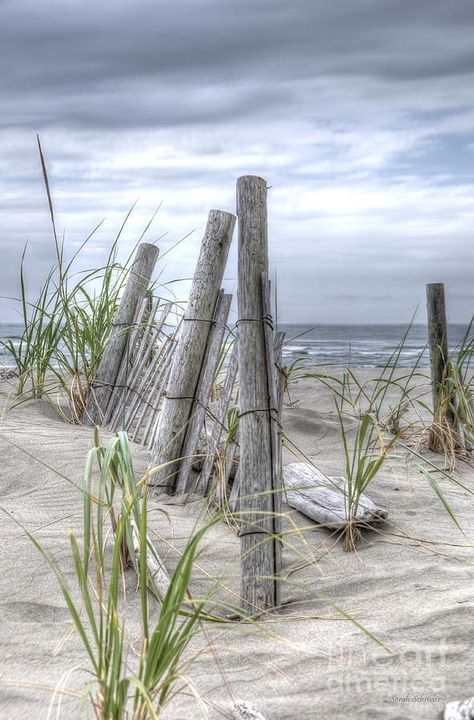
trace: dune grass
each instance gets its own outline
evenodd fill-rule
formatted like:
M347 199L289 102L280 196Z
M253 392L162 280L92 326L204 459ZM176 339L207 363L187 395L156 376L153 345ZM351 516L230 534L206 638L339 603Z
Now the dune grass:
M432 451L444 454L448 467L455 467L457 457L471 454L474 447L474 383L472 363L474 356L474 337L470 336L473 324L472 319L459 348L446 359L442 378L436 389L433 411L433 420L426 430L425 435L427 445Z
M69 533L71 557L74 569L76 588L71 589L60 567L35 537L14 518L50 566L56 578L87 659L86 671L93 678L84 685L84 696L89 698L97 720L159 720L163 708L184 682L183 660L186 649L205 619L212 619L204 612L205 600L192 598L189 589L193 566L198 556L200 542L214 520L203 527L190 537L172 575L168 576L150 540L148 532L147 485L152 470L136 482L128 439L125 433L120 432L103 448L96 430L94 447L88 454L85 466L82 540L74 531ZM139 637L128 635L126 627L126 586L124 573L129 565L133 565L139 582L138 596L140 627ZM157 579L157 565L162 573Z
M55 255L55 263L48 272L36 296L32 299L26 280L27 245L22 253L19 275L19 297L15 299L19 306L23 329L20 339L1 341L2 346L12 356L18 375L17 400L48 397L60 390L69 402L72 418L77 421L81 419L89 391L103 354L130 270L135 250L148 231L158 211L154 213L124 261L119 262L119 244L135 206L131 207L124 218L102 266L83 270L89 244L101 227L102 221L97 225L70 258L66 258L64 239L58 237L49 180L39 137L38 148L50 214ZM159 293L170 297L177 318L182 314L181 303L174 297L170 286L183 280L176 279L164 285L159 283ZM181 242L183 238L161 256L161 260ZM150 292L155 292L159 281L160 274Z
M314 378L330 389L333 395L334 403L339 425L344 466L347 483L347 491L344 498L347 521L343 534L343 547L347 552L355 549L360 530L357 516L361 497L371 485L403 435L405 429L401 427L401 419L408 410L413 381L418 375L419 360L412 369L400 375L397 371L399 359L411 326L409 326L378 376L368 382L361 381L355 371L349 368L340 375L324 373L304 372L303 377ZM387 400L389 391L395 392L397 400L388 406Z
M472 321L462 343L447 360L445 376L437 392L439 400L437 408L430 403L431 387L425 371L421 370L422 351L416 359L412 368L406 370L399 367L399 360L411 328L410 324L386 363L376 376L366 381L361 380L356 370L349 368L340 374L299 370L299 375L315 379L329 389L333 395L339 424L343 459L348 486L346 501L347 505L347 526L344 536L344 549L354 550L359 532L356 515L360 498L373 482L392 452L402 451L415 459L419 472L426 478L454 522L460 525L436 477L440 473L443 478L459 484L452 474L458 458L471 463L474 441L474 390L471 364L474 352L474 339L470 336ZM422 450L430 450L443 455L445 467L441 468L423 454Z
M118 241L130 214L129 212L113 244L103 267L76 272L76 267L98 227L85 240L69 261L65 260L64 243L59 241L54 230L56 263L48 272L35 299L30 299L25 276L26 246L22 255L20 267L20 295L18 302L21 308L22 334L17 343L10 339L3 342L4 347L12 356L19 375L17 395L38 398L44 397L52 388L61 387L70 399L78 416L103 353L129 269L131 257L122 265L117 261Z
M46 396L54 389L61 388L66 394L77 417L81 415L90 385L95 375L109 335L129 268L129 263L122 266L117 261L117 239L113 245L106 262L102 268L75 273L74 262L80 255L79 250L70 262L64 263L62 248L58 255L58 264L50 270L35 300L29 301L24 272L25 252L22 258L20 275L22 334L17 344L11 338L2 344L12 356L19 375L17 394L18 398L31 397L38 399Z
M347 522L344 531L344 551L354 550L360 530L357 518L358 511L361 498L382 467L396 443L396 436L386 440L374 413L366 413L358 425L352 441L346 428L340 406L336 403L336 408L339 420L341 437L344 451L345 471L347 482L347 491L345 498Z

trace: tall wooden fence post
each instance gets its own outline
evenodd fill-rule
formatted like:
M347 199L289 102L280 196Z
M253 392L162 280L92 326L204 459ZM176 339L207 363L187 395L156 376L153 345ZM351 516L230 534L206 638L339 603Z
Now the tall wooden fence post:
M262 278L268 271L267 212L266 204L267 186L264 178L245 176L237 180L237 211L239 227L238 268L238 355L240 420L239 424L240 444L240 490L241 584L242 606L245 613L254 614L279 605L280 554L276 547L274 501L274 493L278 491L275 470L272 419L272 390L268 373L268 358L264 324L266 319L262 291Z
M208 339L233 233L235 222L235 216L219 210L211 210L209 216L177 346L174 355L169 380L159 418L157 431L152 450L152 466L165 465L150 478L150 485L158 486L165 492L172 493L175 489L186 432L204 361Z
M438 411L439 397L439 389L445 375L445 371L448 355L447 323L446 319L444 283L432 283L426 285L427 305L428 335L430 357L431 371L433 406L433 414L435 419Z
M88 397L83 418L84 424L90 426L100 425L103 421L104 415L109 403L117 378L129 337L129 331L133 323L137 309L145 298L158 255L158 247L148 243L143 243L138 246L123 295L120 302L119 308L114 319L111 333Z

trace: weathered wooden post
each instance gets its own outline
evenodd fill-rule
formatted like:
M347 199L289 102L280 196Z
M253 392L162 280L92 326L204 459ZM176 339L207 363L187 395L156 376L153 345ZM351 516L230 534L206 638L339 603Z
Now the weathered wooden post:
M237 375L238 364L237 357L237 343L235 342L232 349L226 376L222 390L220 399L215 413L215 417L207 448L207 455L204 461L200 476L198 480L197 491L206 496L210 487L215 460L223 432L227 429L226 419ZM231 448L235 451L235 446ZM230 448L227 451L229 454Z
M221 351L232 299L232 295L221 292L218 297L213 325L209 334L205 357L195 399L194 401L183 447L183 461L181 465L176 484L176 492L181 493L188 490L191 470L195 455L201 430L203 427Z
M143 243L138 246L123 295L120 302L119 308L113 322L111 333L88 397L83 417L84 424L90 426L99 425L103 422L104 414L109 404L110 398L115 385L129 337L129 332L134 320L137 309L145 298L158 255L158 247L147 243Z
M171 493L175 490L177 474L179 470L186 430L190 417L206 352L206 347L231 242L235 221L235 216L219 210L211 210L209 216L181 330L174 356L169 380L160 414L157 430L152 450L152 466L164 465L150 480L150 485L159 486L163 492Z
M430 357L432 386L433 408L433 412L435 419L438 413L440 400L439 391L445 376L448 353L447 324L446 318L444 284L442 283L432 283L426 285L427 305L428 337Z
M267 211L266 204L267 186L264 178L245 176L237 180L237 211L239 227L238 266L238 356L240 420L239 424L240 444L240 481L241 593L243 610L249 614L255 614L279 605L280 552L275 545L280 542L276 535L275 494L279 492L275 470L273 421L272 420L274 395L268 371L268 357L265 324L268 320L263 302L262 279L268 271Z

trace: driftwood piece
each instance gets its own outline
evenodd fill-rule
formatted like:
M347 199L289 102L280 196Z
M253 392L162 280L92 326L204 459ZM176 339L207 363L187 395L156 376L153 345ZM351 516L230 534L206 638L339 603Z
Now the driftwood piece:
M455 701L447 703L443 716L443 720L473 720L474 716L474 696L465 701Z
M194 403L187 429L182 453L183 457L176 484L176 493L183 493L189 489L190 472L198 444L199 436L203 427L206 414L208 408L221 350L223 345L224 335L227 325L232 296L221 291L218 298L214 321L210 331L208 343Z
M247 701L237 700L234 706L234 712L233 714L234 720L266 720L262 713L258 710L254 704Z
M89 394L83 418L84 425L92 426L102 424L104 415L109 403L111 393L115 385L117 377L130 334L130 330L138 308L143 301L145 297L158 254L158 248L154 245L146 243L141 243L138 248L118 310L113 322L112 330Z
M272 402L264 328L265 320L262 299L262 273L268 272L267 211L266 205L267 185L265 179L245 175L237 181L237 211L239 224L238 271L238 323L239 405L240 418L239 429L241 450L240 469L241 494L240 499L241 581L242 608L246 612L253 613L278 606L279 601L279 553L275 546L280 541L275 537L274 492L276 483L272 447Z
M342 477L327 477L317 469L303 462L294 462L283 468L284 483L288 505L294 508L319 524L332 529L342 529L346 525L348 516L347 497L347 480ZM388 516L388 510L377 505L367 496L362 495L359 501L355 519L362 524L371 523L384 519Z
M164 492L172 493L175 489L186 431L197 390L217 298L221 285L235 222L235 216L222 211L211 209L184 317L178 342L174 356L168 384L159 417L156 435L152 450L152 465L163 467L152 479L151 484L158 486Z

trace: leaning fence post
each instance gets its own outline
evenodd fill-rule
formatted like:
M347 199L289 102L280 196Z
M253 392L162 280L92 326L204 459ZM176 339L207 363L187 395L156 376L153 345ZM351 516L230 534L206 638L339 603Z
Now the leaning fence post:
M181 329L159 418L157 430L152 449L152 463L155 467L163 465L161 469L150 478L150 485L159 486L165 492L171 493L175 490L185 436L203 365L211 325L227 259L235 223L235 216L219 210L210 210L209 217Z
M100 425L103 421L104 415L109 403L111 394L115 385L129 337L129 330L132 325L137 309L145 298L158 255L158 248L154 245L147 243L142 243L137 247L136 255L130 270L127 282L118 310L114 319L109 339L88 396L83 418L84 424L89 426Z
M262 286L262 274L268 272L267 216L266 203L267 186L264 178L245 176L237 180L237 212L239 225L238 272L238 349L239 383L240 487L241 591L243 611L254 614L279 605L280 554L276 548L274 492L278 492L275 468L272 417L274 410L272 406L273 389L270 385L264 323L270 319L264 317Z
M183 461L181 465L176 484L176 492L181 493L190 490L190 480L192 465L194 461L200 433L204 426L216 372L218 366L220 353L223 347L224 336L227 325L232 298L232 294L225 294L223 289L218 297L213 326L209 335L206 353L194 403L192 409L183 447Z
M439 399L439 390L442 382L445 376L446 365L448 358L447 323L446 319L444 283L432 283L426 285L427 305L428 335L430 358L433 405L433 414L436 419L440 397Z

